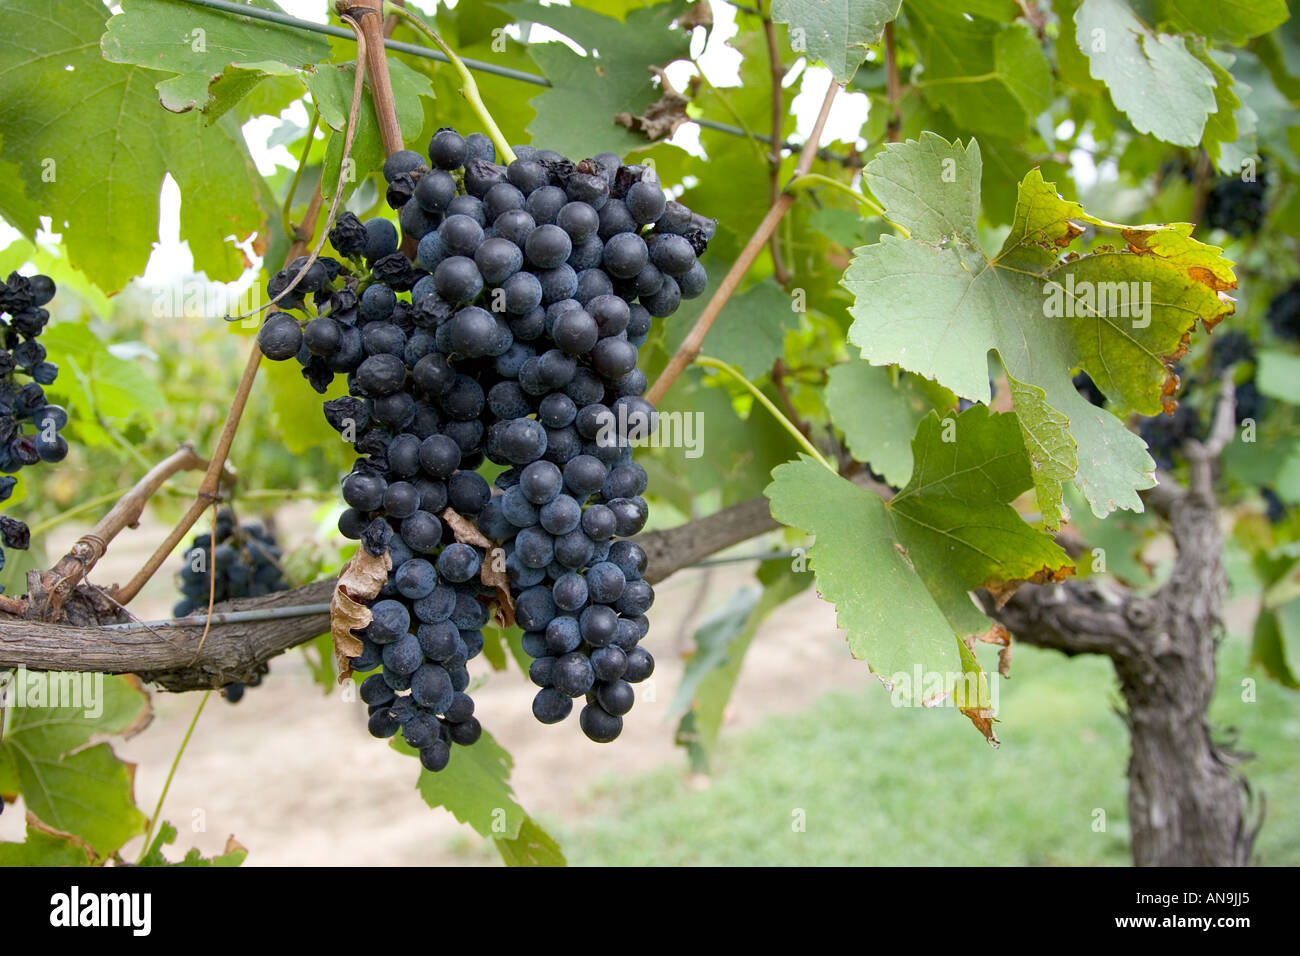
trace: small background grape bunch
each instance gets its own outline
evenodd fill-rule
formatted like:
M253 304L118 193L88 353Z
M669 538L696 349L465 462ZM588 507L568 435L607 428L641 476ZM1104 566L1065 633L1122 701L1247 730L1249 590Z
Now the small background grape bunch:
M213 548L214 534L207 532L196 535L184 556L184 565L176 578L182 598L173 607L174 617L206 613L211 592L214 604L235 598L256 597L288 589L281 563L281 552L272 533L260 523L252 522L238 524L232 508L223 508L218 513L215 525L215 549ZM263 663L253 681L228 684L224 689L227 702L236 703L242 698L245 686L258 686L269 668Z

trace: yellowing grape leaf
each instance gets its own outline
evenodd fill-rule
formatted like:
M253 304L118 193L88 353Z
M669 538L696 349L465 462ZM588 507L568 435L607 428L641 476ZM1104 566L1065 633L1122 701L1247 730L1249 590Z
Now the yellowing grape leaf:
M899 364L977 402L990 400L987 354L994 351L1015 383L1016 409L1032 461L1034 481L1044 519L1054 527L1061 514L1061 483L1072 477L1099 517L1117 508L1143 510L1137 491L1152 486L1154 466L1141 440L1127 429L1117 414L1158 414L1167 404L1175 383L1169 365L1185 351L1187 338L1199 320L1209 328L1234 310L1226 291L1237 286L1230 264L1217 249L1191 239L1188 224L1127 226L1089 217L1077 203L1066 201L1034 169L1021 181L1013 225L999 252L990 256L980 247L976 225L980 202L981 153L973 139L966 147L926 132L919 141L889 145L865 170L868 184L891 220L911 233L907 239L890 236L857 250L842 283L855 295L849 338L872 364ZM1073 387L1071 374L1082 366L1108 398L1116 413L1091 406ZM1117 246L1096 245L1083 252L1069 250L1087 226L1116 235Z

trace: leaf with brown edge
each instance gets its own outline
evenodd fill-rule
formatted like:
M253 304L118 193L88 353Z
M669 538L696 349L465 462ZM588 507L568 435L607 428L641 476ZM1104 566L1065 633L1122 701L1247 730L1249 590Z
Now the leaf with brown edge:
M363 642L352 632L370 625L372 618L370 608L363 603L374 599L387 581L388 573L392 568L391 556L387 552L376 558L363 548L357 551L342 568L331 601L330 618L336 664L339 672L339 683L345 683L351 676L350 660L363 652Z
M959 647L963 679L954 685L954 702L961 713L968 718L991 746L996 747L1001 745L992 726L997 720L993 706L994 702L989 686L988 679L977 659L970 643L961 641ZM982 641L991 633L992 629L977 637Z
M1236 286L1232 263L1219 249L1195 240L1190 223L1123 225L1088 215L1080 204L1062 198L1036 168L1020 182L1011 228L999 250L985 249L979 227L982 160L974 140L964 146L927 132L915 141L888 145L864 168L865 181L892 221L908 230L906 240L886 233L877 243L858 248L842 283L855 295L849 339L873 365L896 365L935 381L966 399L988 403L991 352L1010 378L1035 389L1032 422L1015 403L1032 445L1053 449L1072 443L1076 450L1072 475L1053 472L1035 486L1046 525L1060 520L1065 482L1074 481L1098 518L1118 508L1142 511L1139 491L1153 486L1155 465L1140 437L1125 426L1127 414L1155 415L1164 407L1171 366L1195 329L1212 327L1234 309L1224 291ZM1090 404L1072 384L1078 370L1086 371L1109 401L1104 410ZM1124 239L1109 246L1095 241L1079 250L1081 224ZM952 177L934 176L935 168L950 170Z
M1039 584L1058 583L1073 575L1075 571L1074 567L1062 566L1051 567L1045 566L1027 577L1004 580L995 577L983 583L981 587L993 596L997 608L1001 609L1020 587L1025 584Z
M232 835L228 836L222 855L229 855L237 852L247 854L248 850Z
M23 843L0 842L0 866L9 867L59 866L66 867L87 867L96 865L97 857L93 847L76 835L51 826L29 811L26 815L26 838Z
M500 547L485 536L474 523L448 506L442 514L442 520L452 529L454 537L458 542L484 549L485 553L480 570L480 580L484 585L495 588L497 592L496 612L501 627L513 627L515 623L513 599L507 574L504 567L497 568L494 558Z
M966 636L963 640L969 650L973 653L977 642L992 644L1000 647L998 659L998 671L1000 676L1004 678L1009 677L1012 648L1010 632L999 622L994 622L990 629L982 634Z
M1000 746L1000 741L994 730L993 725L997 720L990 709L977 707L973 708L959 708L961 713L969 719L991 745L995 747Z

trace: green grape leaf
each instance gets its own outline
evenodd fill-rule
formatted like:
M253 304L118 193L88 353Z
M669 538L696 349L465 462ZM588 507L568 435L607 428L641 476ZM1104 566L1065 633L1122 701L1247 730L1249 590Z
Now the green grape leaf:
M157 834L148 851L138 865L146 867L174 867L187 868L210 867L227 868L240 866L247 857L247 850L232 838L228 839L225 850L221 855L205 859L197 848L193 848L187 852L181 861L173 862L167 859L163 853L163 847L175 843L178 835L177 829L170 822L162 821Z
M689 55L689 34L675 27L672 21L686 9L681 3L663 3L630 11L624 21L579 7L518 2L496 5L517 21L543 24L567 36L587 52L582 56L560 42L532 43L527 52L552 85L530 100L537 115L527 126L533 142L577 159L608 151L622 155L648 145L645 137L616 123L617 114L641 115L661 94L651 71Z
M460 822L468 824L482 836L502 840L518 840L528 815L516 801L509 780L513 759L485 730L480 739L471 747L454 746L450 762L441 772L433 773L421 768L417 785L420 795L430 807L444 807ZM418 757L417 753L398 736L390 744L399 752Z
M161 74L138 66L109 63L100 53L99 39L109 12L99 0L67 0L56 11L40 0L11 0L6 6L9 42L0 47L0 128L6 131L0 158L17 166L26 187L26 202L52 218L54 231L61 233L70 263L107 292L117 291L144 268L158 234L159 195L164 176L169 172L182 189L181 239L188 241L198 268L220 281L237 279L247 264L243 253L228 237L245 238L261 228L265 217L256 199L258 174L231 116L207 127L198 115L176 116L161 109L155 86ZM10 216L9 199L0 199L0 213ZM29 224L20 215L13 224L27 230Z
M924 69L919 79L923 95L930 102L946 110L963 129L972 129L1005 137L1014 132L1028 133L1032 120L1050 106L1054 84L1050 66L1035 33L1024 23L1006 23L967 14L942 0L906 0L909 35Z
M1269 32L1287 20L1289 15L1286 0L1156 0L1156 9L1160 19L1166 21L1180 32L1200 35L1216 41L1243 44L1249 39Z
M0 196L0 213L8 223L20 229L28 236L34 236L38 229L41 211L39 205L28 199L19 166L14 162L7 159L0 158L0 180L6 184L6 189ZM23 245L35 251L40 249L35 243L24 240ZM0 136L0 157L4 156L3 136ZM6 258L15 251L6 247ZM5 270L2 274L7 276L10 270Z
M879 41L886 25L898 15L901 0L772 0L771 17L774 22L788 24L791 49L825 65L832 73L837 82L847 83L865 59L869 47Z
M908 240L886 235L879 243L857 249L842 282L855 295L849 338L872 364L896 364L937 381L965 399L989 401L987 353L995 350L1008 375L1021 385L1022 417L1035 467L1042 473L1037 485L1044 516L1058 515L1059 498L1053 489L1070 461L1060 416L1067 420L1079 463L1073 477L1098 517L1118 508L1143 509L1136 491L1153 485L1154 465L1141 442L1116 415L1133 410L1148 416L1163 410L1174 381L1169 367L1199 319L1209 328L1233 311L1232 300L1223 292L1236 286L1230 263L1217 249L1192 240L1188 224L1127 226L1089 217L1077 203L1066 201L1033 169L1021 183L1014 221L1000 251L990 257L981 249L975 227L981 169L979 149L973 140L965 148L927 132L919 141L888 145L866 168L866 180L891 219L911 232ZM1072 373L1082 367L1109 399L1116 413L1092 406L1073 388ZM1064 254L1084 229L1082 222L1118 235L1123 247L1098 246ZM1022 386L1042 389L1042 398Z
M319 69L306 77L307 87L324 123L334 131L327 146L322 181L322 196L332 197L339 181L343 146L355 80L355 61L341 64L320 64ZM405 141L412 141L421 133L424 123L423 98L433 99L434 93L426 78L400 61L390 59L389 65L395 112ZM350 169L344 171L344 182L356 184L371 172L380 168L386 155L372 101L367 86L358 113L350 157Z
M920 421L934 409L946 410L956 403L955 395L919 376L900 376L897 385L889 368L872 365L865 361L852 360L835 366L830 370L824 397L833 422L844 434L849 449L855 459L869 464L892 485L901 486L909 479L913 468L911 444Z
M1261 667L1268 676L1288 688L1300 689L1300 680L1297 676L1297 670L1300 666L1300 599L1278 608L1262 607L1255 621L1252 639L1251 656L1252 663Z
M506 865L510 867L562 867L567 865L560 846L549 833L530 817L525 817L519 829L518 835L513 838L497 837L494 842Z
M777 468L766 492L774 518L817 538L807 554L821 596L836 606L838 624L847 631L851 652L893 686L904 702L915 701L924 683L910 681L911 674L963 674L969 671L960 639L987 634L994 626L975 606L968 592L982 588L1003 596L1025 581L1040 582L1063 579L1072 570L1067 554L1046 534L1025 523L1009 503L1032 485L1029 462L1014 415L992 413L979 404L942 420L933 412L919 425L913 445L914 472L908 484L888 502L805 457Z
M1058 528L1067 514L1063 505L1065 484L1073 478L1078 469L1077 445L1069 430L1070 418L1047 403L1045 391L1037 386L1019 381L1008 374L1007 380L1013 403L1032 466L1034 485L1044 524L1050 528Z
M1203 145L1218 170L1225 174L1241 173L1242 161L1254 158L1256 152L1254 134L1257 117L1253 110L1241 101L1250 94L1250 87L1237 84L1228 69L1235 59L1232 55L1208 49L1203 41L1197 40L1192 47L1194 54L1215 76L1216 111L1208 117L1203 136Z
M1208 118L1218 107L1215 95L1216 79L1214 71L1202 62L1181 36L1158 34L1140 20L1125 0L1083 0L1075 14L1076 43L1089 60L1091 76L1104 82L1117 109L1126 114L1136 130L1176 145L1193 146L1199 145Z
M96 861L95 852L91 847L74 835L61 832L46 825L30 813L27 818L26 838L22 843L10 842L0 842L0 867L84 867L94 865Z
M107 734L131 734L146 725L151 714L148 696L133 678L71 673L37 673L20 670L15 674L9 691L12 701L10 723L0 747L0 793L21 793L29 811L46 825L83 840L101 860L144 831L146 819L133 802L134 765L118 760L107 742L88 745L93 738Z
M1276 349L1268 349L1259 351L1257 358L1256 384L1259 391L1263 394L1294 405L1300 405L1300 356Z
M784 352L785 331L799 326L799 315L794 309L791 297L771 278L766 278L729 300L705 338L703 352L738 367L747 379L756 380L770 371L774 362Z
M793 572L784 564L766 564L759 572L764 588L742 588L697 627L693 635L694 647L688 658L681 682L669 710L668 719L680 718L674 740L687 749L692 766L697 772L707 772L711 753L715 749L725 710L735 686L746 654L761 625L776 608L811 584L810 574Z
M125 360L109 352L88 326L73 322L56 322L49 327L41 338L52 360L61 366L60 378L47 391L64 400L69 411L71 435L91 446L110 446L114 441L98 423L120 427L136 421L148 421L167 408L166 396L156 382L142 372L139 362Z
M140 66L174 75L156 83L162 105L172 112L186 112L196 108L208 114L209 124L239 102L269 76L288 77L331 56L327 39L317 34L195 6L157 0L123 0L121 11L110 19L100 45L105 59L111 62ZM256 0L252 5L281 13L281 8L270 0Z

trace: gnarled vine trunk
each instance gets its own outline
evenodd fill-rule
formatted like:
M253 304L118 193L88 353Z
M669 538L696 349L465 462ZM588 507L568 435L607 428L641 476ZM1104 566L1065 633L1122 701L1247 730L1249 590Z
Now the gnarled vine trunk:
M1214 456L1204 448L1192 453L1192 473L1187 490L1165 481L1146 501L1168 520L1178 554L1170 578L1150 597L1087 580L1021 588L1001 610L986 602L986 608L1023 642L1071 654L1100 653L1111 658L1127 705L1123 716L1131 736L1128 807L1133 861L1138 866L1246 866L1258 827L1250 825L1251 795L1247 781L1232 768L1238 758L1212 738L1208 715L1216 677L1215 654L1222 630L1222 604L1226 585L1222 559L1223 544L1209 470Z

